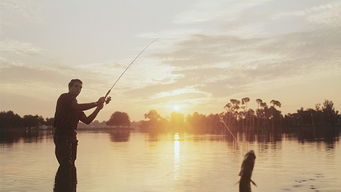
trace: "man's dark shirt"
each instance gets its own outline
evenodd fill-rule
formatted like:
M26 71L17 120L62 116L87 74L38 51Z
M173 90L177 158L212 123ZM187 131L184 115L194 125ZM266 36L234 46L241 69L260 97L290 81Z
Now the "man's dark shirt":
M69 93L64 93L58 98L57 102L55 115L54 120L55 134L65 134L67 135L75 133L79 120L82 115L85 115L83 111L77 110L72 108L72 104L77 102L76 97Z

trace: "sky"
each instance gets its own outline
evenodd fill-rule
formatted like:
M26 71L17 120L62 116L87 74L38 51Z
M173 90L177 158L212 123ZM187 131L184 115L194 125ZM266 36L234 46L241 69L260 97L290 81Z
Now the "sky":
M97 119L101 121L108 120L114 111L127 112L132 120L142 120L149 110L154 109L165 117L174 111L185 113L199 112L205 114L222 112L226 103L233 98L251 97L250 107L256 106L255 99L260 98L269 103L273 99L278 100L282 103L281 112L286 113L294 113L299 107L311 108L327 99L334 101L336 109L341 110L341 90L339 85L341 81L341 2L329 0L211 0L174 0L170 1L160 0L101 0L97 1L77 0L1 0L0 5L0 111L12 110L20 115L31 114L46 117L53 117L57 100L60 95L68 91L67 84L72 78L79 78L84 82L81 94L77 97L78 103L92 102L104 95L120 74L136 55L151 41L158 38L129 69L111 92L112 102L101 111ZM91 109L85 113L91 114Z

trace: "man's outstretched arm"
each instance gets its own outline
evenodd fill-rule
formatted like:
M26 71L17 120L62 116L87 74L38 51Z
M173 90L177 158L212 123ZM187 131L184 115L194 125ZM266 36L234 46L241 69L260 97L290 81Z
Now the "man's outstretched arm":
M81 104L75 103L72 104L72 108L78 110L82 111L91 109L92 108L97 107L98 103L97 105L97 102L94 102L90 103L85 103Z
M76 102L72 103L72 108L78 110L82 111L91 109L92 108L96 107L100 104L98 103L103 103L104 101L104 97L100 97L102 98L99 98L97 102L87 103L79 104Z
M103 107L103 102L101 105L99 102L99 106L98 104L97 108L87 117L83 112L80 118L81 121L86 124L90 124L96 117L99 112Z

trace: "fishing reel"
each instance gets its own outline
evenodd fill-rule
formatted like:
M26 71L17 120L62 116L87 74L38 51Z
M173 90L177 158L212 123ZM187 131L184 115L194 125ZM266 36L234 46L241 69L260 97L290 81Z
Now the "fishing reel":
M110 96L105 99L105 103L107 104L111 101L111 97Z

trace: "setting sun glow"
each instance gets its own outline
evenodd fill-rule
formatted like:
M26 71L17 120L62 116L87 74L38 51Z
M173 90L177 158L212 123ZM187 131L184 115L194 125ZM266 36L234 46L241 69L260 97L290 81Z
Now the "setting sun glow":
M173 111L176 112L180 112L183 107L184 106L178 105L173 105L172 108Z

